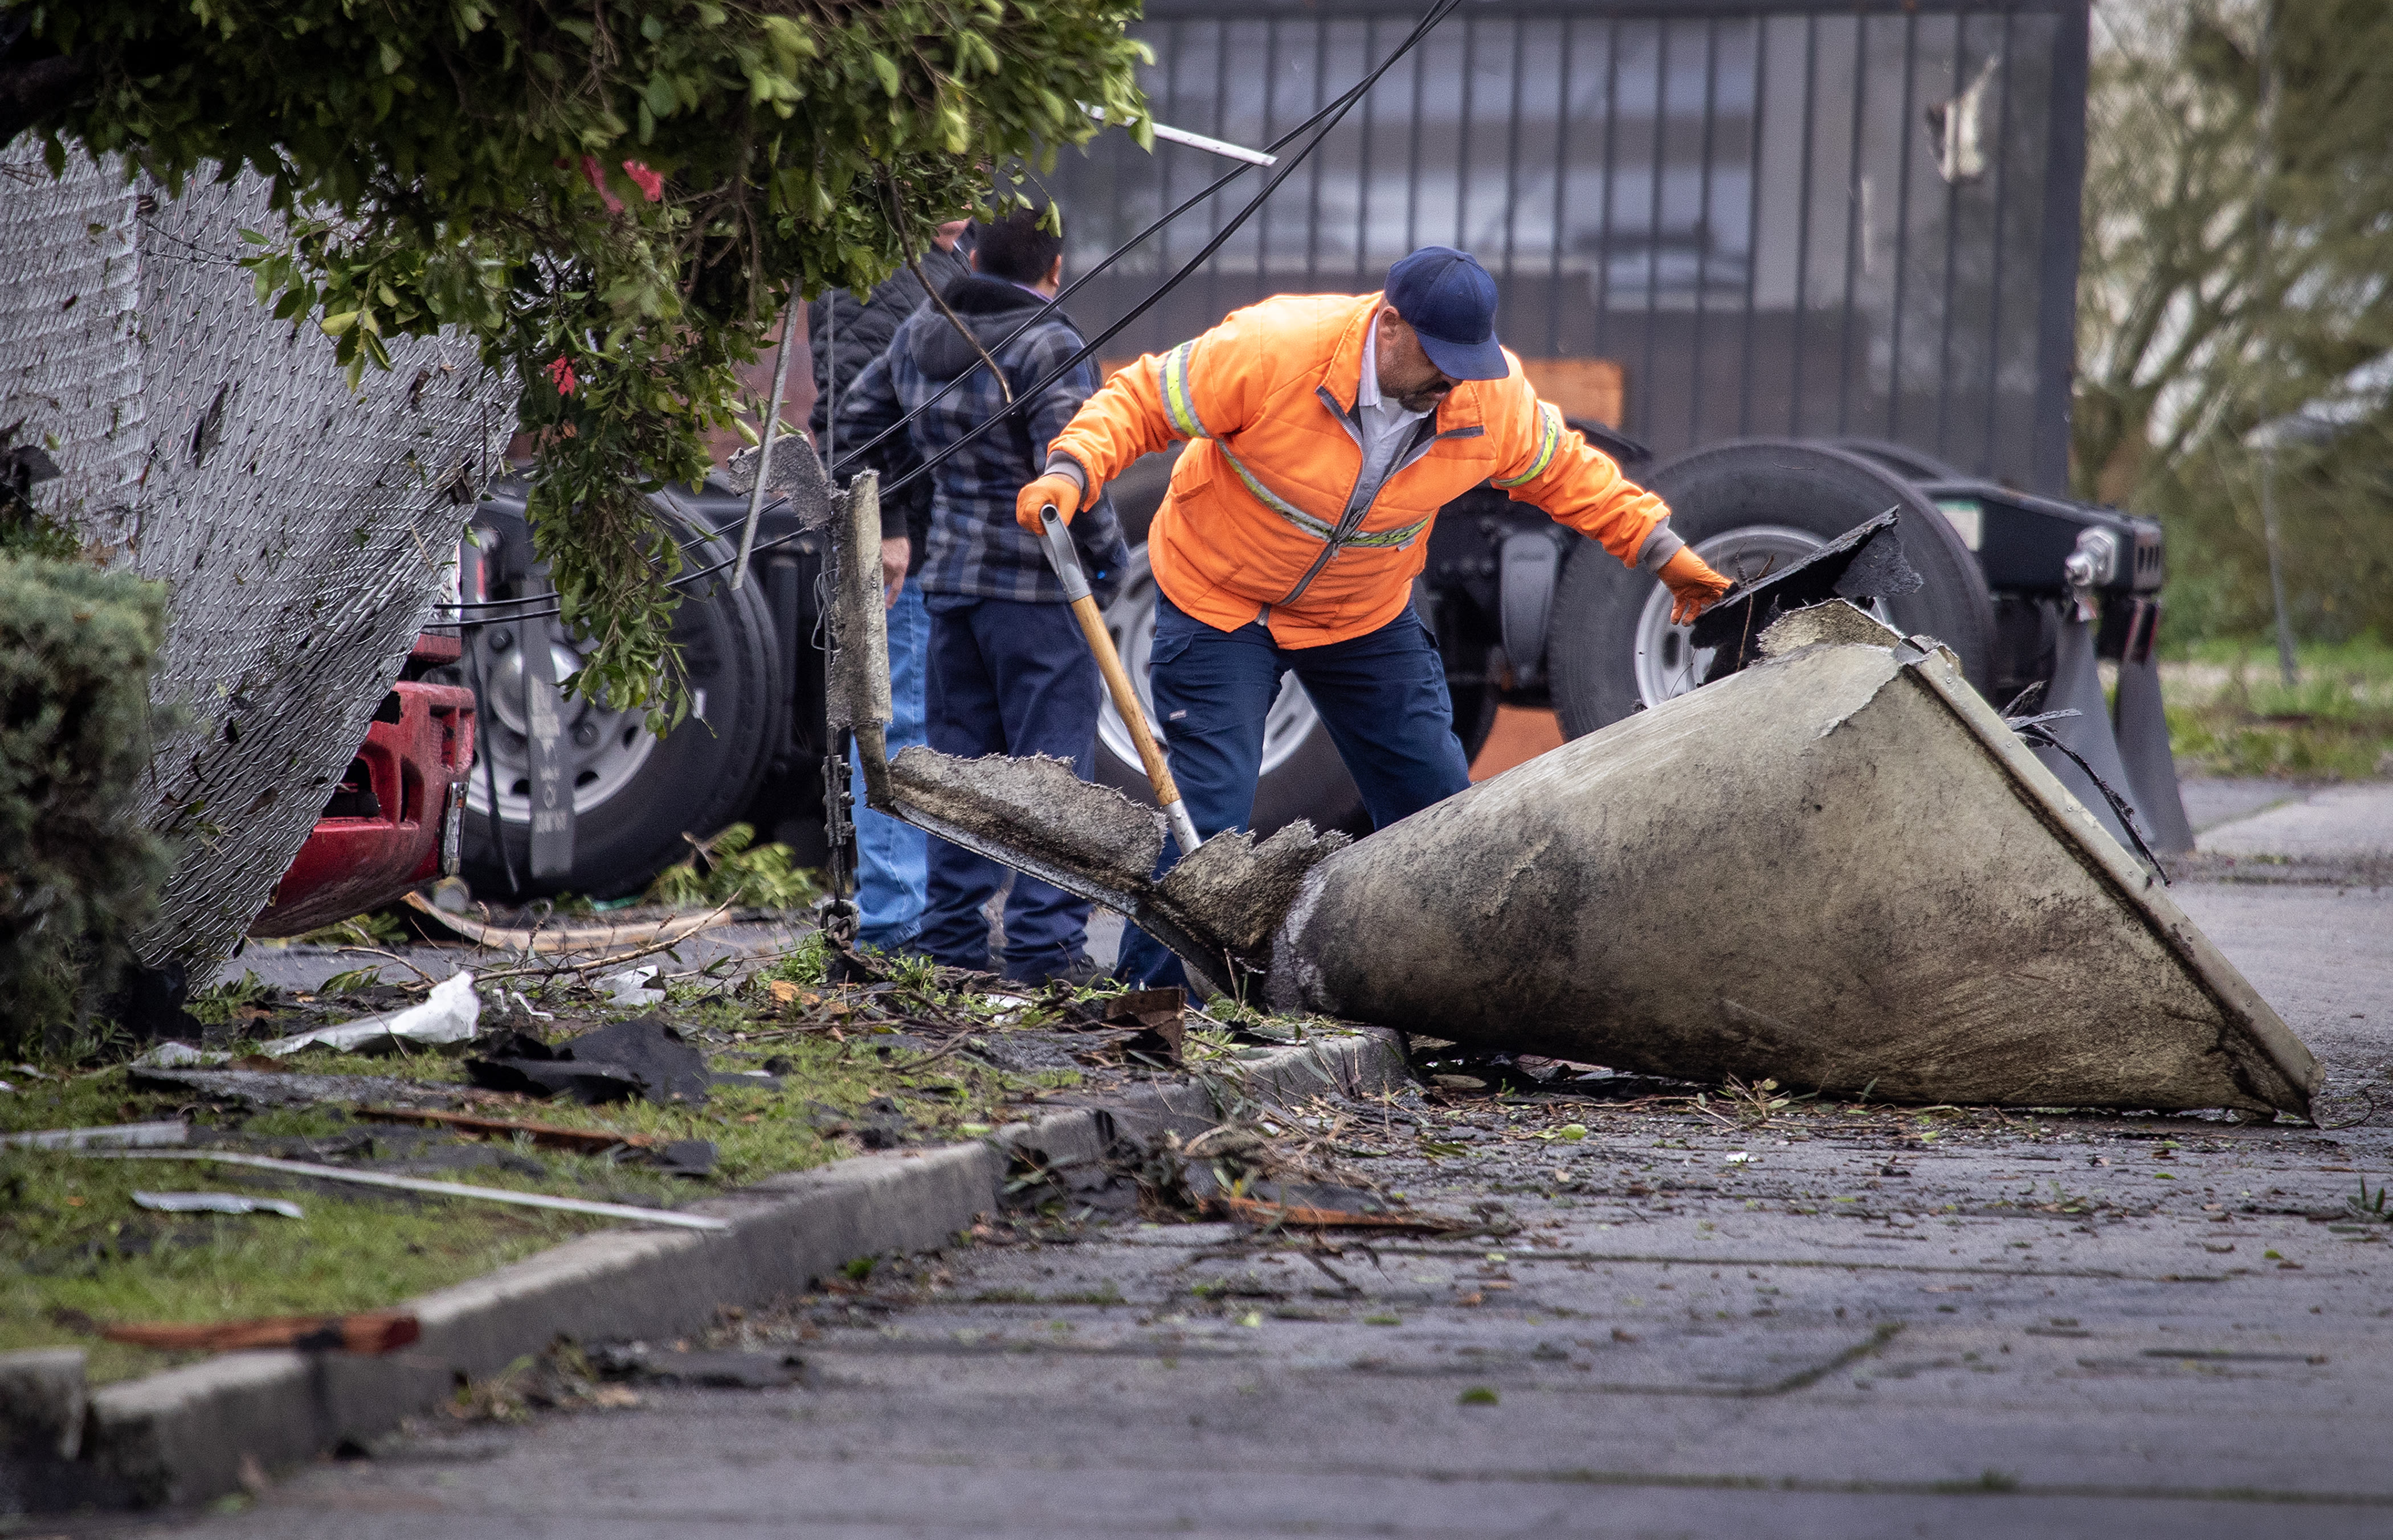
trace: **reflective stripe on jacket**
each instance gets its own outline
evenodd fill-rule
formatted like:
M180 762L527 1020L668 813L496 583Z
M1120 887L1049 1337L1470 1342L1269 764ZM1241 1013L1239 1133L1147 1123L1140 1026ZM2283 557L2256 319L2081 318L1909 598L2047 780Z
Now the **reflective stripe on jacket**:
M1669 510L1563 424L1558 409L1536 398L1515 357L1505 379L1461 383L1447 396L1379 488L1361 486L1365 456L1355 406L1366 333L1384 303L1376 295L1283 295L1235 312L1196 340L1117 371L1051 444L1102 487L1144 454L1189 439L1148 537L1156 581L1183 610L1223 631L1263 618L1280 645L1302 648L1347 640L1384 626L1403 610L1426 557L1425 537L1440 506L1484 481L1597 541L1624 564L1635 564Z

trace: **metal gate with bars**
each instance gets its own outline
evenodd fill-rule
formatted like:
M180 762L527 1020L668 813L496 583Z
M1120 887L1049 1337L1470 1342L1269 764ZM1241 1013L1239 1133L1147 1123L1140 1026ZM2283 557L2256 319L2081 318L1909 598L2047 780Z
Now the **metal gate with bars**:
M1373 90L1205 267L1106 349L1117 356L1168 347L1237 307L1278 292L1369 291L1405 252L1432 241L1471 250L1500 281L1499 334L1567 410L1609 420L1662 453L1753 434L1886 439L2026 489L2065 492L2086 66L2087 0L1843 0L1840 4L1471 0ZM1156 54L1141 81L1160 121L1244 144L1263 145L1313 114L1394 46L1419 14L1389 0L1152 0L1136 33ZM1048 184L1067 214L1068 264L1084 268L1216 175L1223 163L1160 141L1151 157L1117 132L1063 156ZM1260 185L1250 172L1079 293L1069 307L1091 332L1128 309L1201 245Z

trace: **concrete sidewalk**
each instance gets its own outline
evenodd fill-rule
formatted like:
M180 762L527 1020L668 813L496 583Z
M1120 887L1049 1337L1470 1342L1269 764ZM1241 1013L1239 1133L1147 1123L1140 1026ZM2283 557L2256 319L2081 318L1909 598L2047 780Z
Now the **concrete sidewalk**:
M363 1459L305 1469L242 1514L161 1522L159 1534L408 1540L472 1536L1221 1536L1742 1535L2360 1536L2393 1533L2393 1474L2381 1450L2393 1404L2393 1225L2349 1202L2393 1176L2393 890L2279 883L2179 884L2176 896L2328 1064L2327 1129L2190 1116L1789 1107L1751 1127L1729 1105L1438 1092L1412 1104L1331 1103L1342 1158L1433 1210L1498 1215L1512 1227L1498 1239L1310 1238L1218 1226L1093 1222L1058 1242L973 1247L884 1266L863 1290L816 1295L739 1322L734 1342L802 1353L811 1386L748 1392L645 1389L637 1410L543 1417L521 1429L434 1429ZM2278 829L2374 817L2369 797L2295 795Z
M2272 781L2189 781L2183 788L2188 815L2196 831L2196 855L2183 866L2183 875L2197 881L2282 881L2372 886L2393 886L2393 782L2360 782L2314 789Z

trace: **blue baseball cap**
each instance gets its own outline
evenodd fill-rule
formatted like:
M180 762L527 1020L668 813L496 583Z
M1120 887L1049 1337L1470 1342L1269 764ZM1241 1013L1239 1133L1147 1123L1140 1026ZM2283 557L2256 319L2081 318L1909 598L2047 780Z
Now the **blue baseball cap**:
M1428 246L1413 252L1391 268L1385 288L1386 299L1401 319L1414 329L1431 362L1447 376L1459 381L1498 379L1509 374L1509 367L1493 328L1498 295L1493 277L1469 254L1445 246Z

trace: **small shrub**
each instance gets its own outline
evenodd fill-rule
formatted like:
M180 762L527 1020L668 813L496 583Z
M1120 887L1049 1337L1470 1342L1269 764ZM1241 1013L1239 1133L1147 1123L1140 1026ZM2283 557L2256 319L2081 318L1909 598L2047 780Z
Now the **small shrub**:
M127 956L126 939L150 915L169 863L163 843L132 816L132 802L150 758L149 678L166 627L164 585L67 561L0 553L0 996L11 1003L0 1019L0 1050L8 1054L63 1051L88 1031L92 1005L113 985Z

